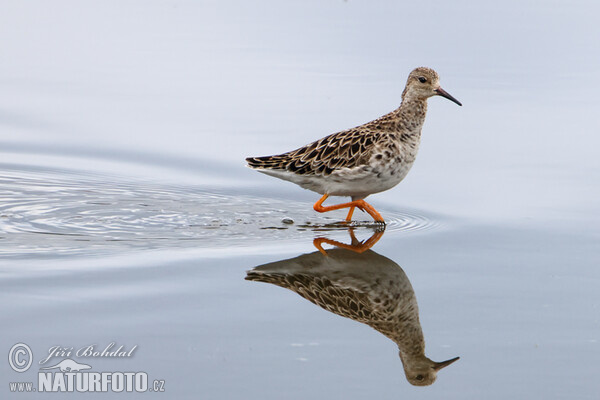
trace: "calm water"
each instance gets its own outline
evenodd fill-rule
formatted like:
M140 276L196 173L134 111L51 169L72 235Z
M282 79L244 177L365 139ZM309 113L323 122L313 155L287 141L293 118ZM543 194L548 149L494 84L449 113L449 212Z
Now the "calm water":
M37 389L40 374L56 379L60 369L41 370L69 358L97 372L146 372L150 387L166 391L143 396L184 399L407 398L424 399L599 398L600 320L600 175L598 101L600 58L598 7L594 2L460 2L368 3L349 0L326 2L100 2L7 2L0 9L0 303L1 398L48 398L48 393L10 393L10 382L32 382ZM443 87L464 103L462 109L441 98L431 99L417 163L400 186L369 199L389 222L385 231L365 220L348 227L337 223L345 212L318 215L311 209L317 195L244 168L243 157L286 151L327 134L364 123L397 107L408 71L421 64L438 70ZM409 384L398 351L425 340L424 357L437 361L461 358L440 371L436 382L423 388ZM315 239L351 244L351 233L360 241L380 239L371 250L360 255L325 244L327 258L312 245ZM22 342L33 354L31 367L19 374L29 357L10 348ZM101 398L123 398L129 394L107 391Z

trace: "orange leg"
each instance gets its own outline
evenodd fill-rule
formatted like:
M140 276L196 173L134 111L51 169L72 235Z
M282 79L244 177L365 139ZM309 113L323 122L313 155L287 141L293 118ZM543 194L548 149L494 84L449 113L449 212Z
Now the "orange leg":
M313 240L313 245L323 254L327 256L327 254L322 245L324 243L356 252L360 254L361 253L369 249L375 245L383 235L384 231L378 231L374 233L371 237L364 242L359 242L355 237L352 229L350 229L350 233L352 241L352 244L347 244L334 240L322 237L317 238Z
M355 206L351 206L348 213L346 218L346 222L351 222L353 213L355 209Z
M314 206L314 210L318 212L326 212L340 209L345 208L351 208L346 220L349 221L349 218L351 218L353 212L353 208L356 207L366 212L373 217L375 221L386 223L385 222L381 215L369 204L363 200L359 200L341 204L330 206L323 206L322 203L330 196L326 193L320 200L316 202Z

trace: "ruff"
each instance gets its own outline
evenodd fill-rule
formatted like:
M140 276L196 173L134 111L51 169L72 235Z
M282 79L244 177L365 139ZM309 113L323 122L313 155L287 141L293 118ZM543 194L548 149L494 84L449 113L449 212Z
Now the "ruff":
M411 71L402 95L402 101L399 108L375 120L351 129L332 134L300 148L279 155L247 158L248 166L268 175L290 181L304 188L321 194L322 198L315 204L314 209L319 212L323 212L344 208L350 208L346 220L350 222L355 206L368 213L377 221L384 222L380 214L370 205L364 201L367 196L387 190L395 186L403 180L413 165L418 151L422 128L426 115L428 98L437 95L445 97L458 104L463 105L440 87L438 74L432 69L421 67ZM351 202L332 206L322 206L323 202L331 196L351 196Z

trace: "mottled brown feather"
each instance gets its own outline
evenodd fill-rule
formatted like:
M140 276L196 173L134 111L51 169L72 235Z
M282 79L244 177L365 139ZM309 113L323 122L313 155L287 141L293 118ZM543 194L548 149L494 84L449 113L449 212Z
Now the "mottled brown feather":
M427 109L427 98L440 93L461 105L439 87L439 78L436 72L429 68L420 67L410 72L402 97L402 102L399 108L375 120L353 128L332 134L294 150L277 155L246 158L248 166L274 176L294 182L305 188L319 193L349 196L360 198L391 188L400 182L412 167L419 147L421 132Z
M392 126L398 124L390 120L395 119L398 112L394 111L378 119L357 127L329 135L321 139L294 150L278 155L246 158L248 165L253 168L287 170L301 175L330 174L336 169L359 167L367 164L376 145L383 140L388 141L392 138L387 130Z

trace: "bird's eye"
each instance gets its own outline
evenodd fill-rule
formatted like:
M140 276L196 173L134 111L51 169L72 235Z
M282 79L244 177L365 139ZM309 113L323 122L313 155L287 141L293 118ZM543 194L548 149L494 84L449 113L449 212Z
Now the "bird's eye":
M424 77L419 77L418 80L422 83L428 82L426 81L428 80Z
M416 378L417 380L422 381L424 378L424 376L422 375L417 375Z

